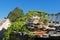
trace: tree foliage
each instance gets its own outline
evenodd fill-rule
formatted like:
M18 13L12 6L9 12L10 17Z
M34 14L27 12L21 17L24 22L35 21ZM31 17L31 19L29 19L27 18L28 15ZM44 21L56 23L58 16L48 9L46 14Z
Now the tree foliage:
M30 16L35 16L46 17L44 16L48 13L44 12L36 11L32 10L34 11L28 11L27 15L26 13L27 18L32 17Z
M9 36L12 31L18 31L16 32L22 31L22 28L24 24L23 22L14 22L7 30L5 33L5 40L9 40Z
M2 39L6 40L10 40L9 39L10 36L9 36L11 32L15 31L18 32L24 32L28 33L31 37L34 36L32 32L27 29L25 23L22 21L19 22L18 20L17 22L15 22L9 27L5 33L4 38Z
M16 20L16 19L20 18L24 15L23 10L22 10L17 7L14 9L14 10L9 13L7 18L9 18L11 22L15 22Z
M44 22L48 22L51 21L47 18L44 18L43 21Z

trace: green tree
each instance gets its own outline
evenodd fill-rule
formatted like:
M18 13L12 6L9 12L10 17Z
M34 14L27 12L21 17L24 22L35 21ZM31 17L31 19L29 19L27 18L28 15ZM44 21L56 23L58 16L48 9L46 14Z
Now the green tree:
M23 31L23 26L25 25L24 22L18 22L20 21L16 22L12 23L12 24L7 30L5 33L4 38L5 40L9 40L9 36L11 32L16 31L18 32L21 31L19 32Z
M22 21L18 21L13 23L12 24L7 30L4 34L4 36L3 40L9 40L10 34L10 33L14 31L19 32L24 32L28 33L32 38L34 35L32 32L27 29L25 23Z
M51 21L47 18L42 19L45 21L42 22L47 22Z
M17 21L15 20L24 16L23 10L22 10L17 7L14 9L14 10L9 13L7 18L9 18L11 22L14 22Z
M26 13L27 18L30 18L31 16L35 16L46 17L44 16L48 13L44 12L43 12L31 10L32 11L28 11L27 15Z

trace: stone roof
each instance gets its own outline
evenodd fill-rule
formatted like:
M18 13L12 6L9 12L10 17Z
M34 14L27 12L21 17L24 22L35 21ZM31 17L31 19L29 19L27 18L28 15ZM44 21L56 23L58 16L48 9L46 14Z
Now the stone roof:
M56 16L60 15L60 13L56 13L58 14L46 14L52 16Z

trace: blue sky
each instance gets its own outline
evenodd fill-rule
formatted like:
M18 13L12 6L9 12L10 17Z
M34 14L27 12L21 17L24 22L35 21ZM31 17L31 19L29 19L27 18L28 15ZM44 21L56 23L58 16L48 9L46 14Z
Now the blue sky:
M50 14L52 13L56 13L60 12L60 0L0 0L0 18L2 18L7 17L8 13L14 9L15 7L19 7L21 10L22 8L25 13L29 11L30 10L38 10L46 12Z

